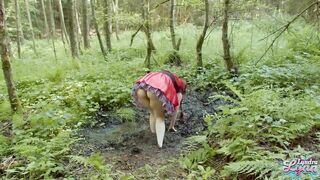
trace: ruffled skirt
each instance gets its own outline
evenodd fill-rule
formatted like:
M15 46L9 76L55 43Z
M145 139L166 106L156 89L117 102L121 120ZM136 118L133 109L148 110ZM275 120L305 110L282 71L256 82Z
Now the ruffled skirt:
M166 113L170 115L171 114L173 113L175 109L174 108L173 104L172 104L161 90L153 87L143 82L139 83L136 83L132 89L131 95L133 96L134 101L135 105L141 108L143 108L143 107L139 102L137 97L137 93L136 93L138 89L143 89L152 93L157 96L162 104L163 108L165 109Z

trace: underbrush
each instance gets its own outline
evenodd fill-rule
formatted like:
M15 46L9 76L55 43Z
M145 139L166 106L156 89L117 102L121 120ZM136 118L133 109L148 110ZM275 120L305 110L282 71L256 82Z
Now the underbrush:
M152 60L153 70L169 69L187 80L189 88L198 90L215 91L218 95L211 97L212 101L223 99L229 103L216 114L209 115L204 118L208 126L207 137L194 147L189 149L190 154L181 159L180 164L190 179L222 178L233 177L243 178L250 177L277 177L281 175L282 162L302 154L320 157L316 152L312 152L303 146L292 146L293 142L316 129L319 144L319 106L320 102L319 75L319 44L316 38L308 37L312 31L307 26L304 31L285 35L287 41L281 40L277 49L256 66L254 64L266 44L257 40L265 35L262 32L263 27L257 28L250 32L255 25L248 23L234 25L234 33L242 32L232 39L232 54L240 70L240 76L231 78L224 68L221 53L220 30L215 30L208 36L204 46L204 72L196 74L194 46L200 29L188 24L182 26L176 31L182 39L180 54L183 62L182 68L164 65L171 50L169 31L153 33L153 37L157 51ZM72 148L79 139L76 131L83 126L93 126L97 123L94 117L99 110L115 114L125 121L134 121L135 114L131 107L130 91L135 79L147 72L143 64L146 43L142 33L138 34L131 48L129 46L130 32L123 32L120 41L114 41L114 50L108 54L105 61L98 49L98 43L92 43L91 50L84 50L79 60L73 60L69 56L68 49L64 49L62 44L57 43L57 62L50 50L40 48L48 46L46 41L37 42L38 55L33 54L31 50L25 47L22 49L24 59L13 59L13 73L20 99L24 108L24 113L12 116L9 104L6 99L6 86L0 86L0 176L7 178L41 179L46 178L87 178L106 179L119 176L118 172L113 174L101 154L95 153L88 157L78 156ZM257 33L251 42L252 33Z
M284 169L285 165L296 158L320 160L320 150L318 134L320 129L320 82L319 71L320 67L319 58L319 35L311 34L313 27L306 26L303 30L287 34L288 46L286 52L274 53L268 56L257 66L254 62L241 66L241 73L238 77L227 80L219 77L220 83L208 74L204 75L204 79L219 85L222 90L216 95L211 97L211 101L222 100L230 102L226 105L221 107L216 114L208 115L203 119L208 124L207 137L207 142L199 149L180 159L182 168L186 169L191 177L203 176L209 174L211 178L215 178L262 179L273 179L295 177L306 179L314 178L320 174L315 173L301 174L297 170L291 174L285 174ZM203 84L199 83L200 87L211 87L210 83Z
M104 158L98 154L93 154L88 157L77 156L76 152L73 148L73 144L80 140L76 131L84 126L93 126L97 123L94 118L98 111L105 111L121 114L124 120L132 121L132 113L129 108L122 111L116 109L131 105L130 91L134 80L144 72L138 68L144 62L132 61L116 61L110 53L109 62L95 57L96 53L88 51L78 60L73 60L68 57L62 62L60 58L64 55L63 49L59 50L57 62L51 62L38 56L34 56L21 60L15 60L13 64L15 70L14 74L17 80L16 85L24 109L23 113L12 116L9 104L5 98L6 89L1 88L0 99L0 120L1 130L0 141L1 145L0 152L1 163L0 168L0 176L7 178L26 178L31 179L81 177L88 178L107 179L111 177L110 166L106 165Z

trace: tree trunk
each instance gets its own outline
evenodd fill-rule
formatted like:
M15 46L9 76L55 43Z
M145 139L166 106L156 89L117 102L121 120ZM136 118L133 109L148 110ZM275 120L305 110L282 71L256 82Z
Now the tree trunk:
M66 28L64 18L64 14L62 5L61 0L58 0L58 4L59 14L61 25L61 33L63 43L65 38L68 44L69 44L68 34Z
M70 44L72 56L74 58L78 58L79 56L79 52L78 41L76 37L76 32L77 30L75 16L75 6L74 1L76 0L68 0L68 7L69 25L69 32Z
M21 26L20 15L20 10L18 0L15 0L15 16L16 20L17 36L17 45L18 53L18 57L21 58L21 50L22 34Z
M82 14L83 20L82 18L83 22L82 24L83 26L83 34L84 44L84 48L86 49L90 48L89 34L90 30L89 26L88 11L88 0L82 0Z
M33 45L33 49L35 54L37 54L36 49L35 42L35 38L33 28L33 26L30 13L29 6L29 0L25 0L25 3L27 15L28 18L29 28L31 32Z
M203 29L202 33L199 38L196 45L197 61L197 66L200 70L203 66L202 55L202 49L203 43L205 39L207 30L209 27L209 4L208 0L204 0L205 2L205 20Z
M21 109L21 105L17 95L15 86L13 80L11 66L9 58L8 50L7 35L5 21L6 18L5 15L4 0L0 0L0 46L1 56L2 66L5 82L6 80L7 89L11 106L12 111L17 111Z
M175 66L180 66L182 62L181 63L181 59L178 53L179 49L180 49L181 39L181 38L178 39L178 43L176 40L175 28L176 20L176 0L171 0L170 9L170 26L171 40L174 51L169 57L169 63L172 64L177 65Z
M44 0L40 0L42 12L44 20L45 32L45 36L48 40L49 42L49 29L47 17L45 7Z
M109 53L112 49L111 38L110 23L111 25L110 7L110 0L104 0L105 4L105 17L106 17L104 25L105 35L106 43Z
M228 70L229 71L231 72L236 70L233 64L230 53L230 46L228 38L228 22L229 4L229 0L225 0L224 3L224 14L222 28L222 38L224 54L224 61L226 66Z
M104 57L106 57L106 54L103 44L99 30L98 24L96 20L95 7L94 0L89 1L91 2L92 15L92 19L95 29L99 43L101 51Z
M113 3L113 10L115 19L114 24L115 22L115 32L117 40L120 40L119 35L119 24L118 17L119 5L118 0L114 0L112 1Z
M53 0L47 0L48 4L49 16L50 32L50 38L52 42L53 51L55 56L55 60L57 60L57 57L55 43L55 29L54 16L53 12L54 13L52 9L52 3L51 1Z
M181 45L180 44L176 42L175 26L176 22L175 11L176 13L176 0L171 0L170 13L170 28L171 38L173 49L177 51L179 50L179 46L177 45Z
M82 37L81 39L82 33L80 23L78 10L77 7L78 7L77 2L79 1L75 0L77 1L74 1L74 8L75 6L74 10L75 12L76 28L76 36L78 44L79 51L80 53L82 52L81 48L81 44L82 40L81 42Z
M151 67L151 60L152 52L154 52L156 50L152 40L151 35L149 21L149 14L150 4L149 0L144 0L142 5L143 7L142 11L142 15L144 22L143 26L143 30L146 36L147 40L147 54L145 60L145 65L149 70Z

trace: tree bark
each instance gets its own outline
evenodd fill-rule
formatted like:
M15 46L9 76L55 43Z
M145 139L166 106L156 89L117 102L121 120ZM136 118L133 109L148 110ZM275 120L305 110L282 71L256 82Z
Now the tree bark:
M55 60L57 60L57 57L55 43L55 28L54 17L54 13L52 9L52 3L51 1L53 0L47 0L48 4L49 16L50 32L50 36L49 34L52 43L53 51L55 56Z
M98 24L96 20L95 5L94 3L96 2L93 0L89 1L91 2L92 18L92 19L95 29L99 43L101 51L104 57L106 57L106 53L104 48L102 39L101 38L101 33L100 35Z
M65 41L69 44L68 34L67 32L65 23L64 18L64 14L62 5L61 0L58 0L58 4L59 14L61 25L61 33L63 43L65 38L67 40Z
M29 28L31 32L33 45L33 50L35 54L37 54L36 50L35 39L33 28L33 26L30 13L29 6L29 0L25 0L25 3L27 15L28 18Z
M175 16L176 10L176 0L171 0L170 11L170 27L171 37L172 45L174 50L179 51L179 47L180 43L177 43L176 40L175 28L176 20L176 14ZM182 40L180 39L179 39L178 42Z
M202 49L203 43L205 39L206 33L209 27L209 4L208 0L204 0L205 2L205 20L203 30L198 40L196 45L197 61L197 66L200 70L203 66L202 55Z
M111 38L111 34L110 27L111 23L110 8L110 0L104 0L105 4L105 17L106 17L104 25L105 35L106 43L109 53L112 49Z
M152 52L154 52L156 50L151 37L150 26L149 21L149 14L150 4L149 0L143 0L143 4L142 5L143 7L142 12L142 16L144 21L143 26L143 30L146 36L147 42L147 54L145 60L145 65L149 70L151 67L151 60Z
M76 36L77 26L76 28L75 11L75 6L74 1L76 0L68 0L68 6L69 24L69 32L70 44L72 56L74 58L78 58L79 56L79 52L78 41Z
M40 0L42 12L44 20L45 32L45 36L49 42L49 28L46 12L45 7L44 0Z
M78 7L77 2L79 1L75 0L74 3L75 20L76 24L76 37L78 44L79 51L80 53L82 52L81 47L81 37L82 33L80 24L79 15L77 7Z
M11 106L12 111L16 111L21 110L21 105L18 97L16 91L15 85L13 81L11 66L9 58L8 49L8 45L5 19L6 19L5 15L4 0L0 0L0 46L1 56L2 68L4 76L6 83L9 99Z
M84 41L84 48L86 49L90 48L89 32L90 32L89 24L88 13L88 0L82 0L82 16L83 24L82 22L83 28L83 33L82 33Z
M21 26L20 15L20 10L18 0L15 0L15 16L16 20L17 36L17 45L18 53L18 57L21 58L21 50L22 34Z
M228 36L228 21L229 5L230 1L228 0L224 0L224 14L222 28L222 39L224 55L224 61L228 71L235 71L234 65L231 58L230 51L230 46Z
M181 39L181 38L178 39L178 43L176 40L175 28L176 20L176 0L171 0L170 3L170 28L171 40L174 51L169 57L169 63L172 64L177 65L175 66L180 66L182 62L181 63L181 59L178 53L179 49L180 49Z
M114 19L115 27L115 32L117 40L120 40L119 35L119 30L120 32L119 25L118 14L119 8L119 4L118 0L114 0L112 1L113 3L113 9L115 20Z

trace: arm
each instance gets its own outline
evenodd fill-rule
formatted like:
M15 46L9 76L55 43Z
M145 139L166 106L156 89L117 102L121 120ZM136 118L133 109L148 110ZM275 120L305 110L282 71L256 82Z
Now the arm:
M183 96L182 93L178 93L177 96L178 96L178 100L179 104L176 110L169 118L170 122L170 127L169 125L168 131L172 129L172 130L176 132L177 130L174 128L177 117L179 113L179 107L180 107Z

